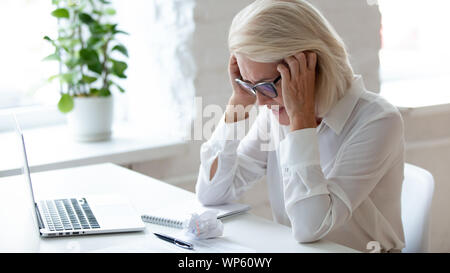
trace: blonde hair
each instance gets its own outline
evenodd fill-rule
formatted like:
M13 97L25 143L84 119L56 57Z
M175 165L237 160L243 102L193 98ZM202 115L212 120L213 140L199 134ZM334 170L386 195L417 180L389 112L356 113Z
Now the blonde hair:
M229 31L228 44L231 53L239 53L256 62L268 63L279 62L285 58L303 51L311 51L317 53L316 82L316 116L323 117L339 99L343 96L350 86L353 78L353 71L348 58L344 43L334 29L318 10L304 0L257 0L242 10L234 17Z

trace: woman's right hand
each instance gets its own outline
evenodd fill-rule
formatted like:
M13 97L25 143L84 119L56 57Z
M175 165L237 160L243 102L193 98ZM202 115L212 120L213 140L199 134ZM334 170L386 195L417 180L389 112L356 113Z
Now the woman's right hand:
M229 104L236 105L243 105L244 107L255 104L256 100L256 96L254 96L247 91L242 88L235 80L237 78L241 78L240 70L238 65L237 60L234 54L231 54L229 62L229 75L231 84L233 89L233 93L230 99Z
M235 80L237 78L241 78L241 76L237 60L234 54L231 54L229 61L229 76L230 80L233 90L233 92L229 100L226 112L225 122L235 122L243 119L248 117L248 113L250 106L254 105L256 101L256 96L254 96L247 91L242 88Z

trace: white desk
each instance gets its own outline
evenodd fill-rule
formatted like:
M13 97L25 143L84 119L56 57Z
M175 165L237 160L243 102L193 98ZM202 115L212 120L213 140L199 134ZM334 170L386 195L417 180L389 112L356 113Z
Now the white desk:
M23 176L13 176L0 179L0 252L104 252L190 252L158 239L151 233L152 231L167 232L173 232L174 229L146 223L146 230L142 232L67 237L43 239L39 237L37 229L32 225L32 214L27 212L25 205L30 202L24 190L26 185ZM189 200L195 198L195 194L146 176L112 164L103 164L43 172L32 174L33 185L36 198L81 196L87 194L119 193L129 198L139 213L144 214L161 207L165 204L179 200ZM224 233L222 237L209 242L206 248L199 247L194 251L203 252L219 252L216 244L224 244L233 247L238 246L244 249L256 252L357 252L352 249L330 242L325 241L309 244L299 244L293 239L290 228L272 222L248 213L223 219L224 227Z

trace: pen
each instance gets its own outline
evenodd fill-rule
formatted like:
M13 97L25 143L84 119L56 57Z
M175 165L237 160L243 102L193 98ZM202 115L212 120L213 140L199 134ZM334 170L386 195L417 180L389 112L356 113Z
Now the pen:
M177 239L163 234L158 233L154 233L154 235L161 239L174 244L182 248L188 249L192 250L193 248L193 244Z

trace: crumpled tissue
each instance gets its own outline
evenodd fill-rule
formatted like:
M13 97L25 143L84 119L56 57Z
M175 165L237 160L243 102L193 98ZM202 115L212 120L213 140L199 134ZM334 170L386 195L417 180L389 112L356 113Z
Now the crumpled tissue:
M195 213L191 214L190 218L183 222L183 227L187 236L192 237L196 239L207 239L217 237L223 235L223 224L217 217L217 212L213 210L208 210L200 214Z

